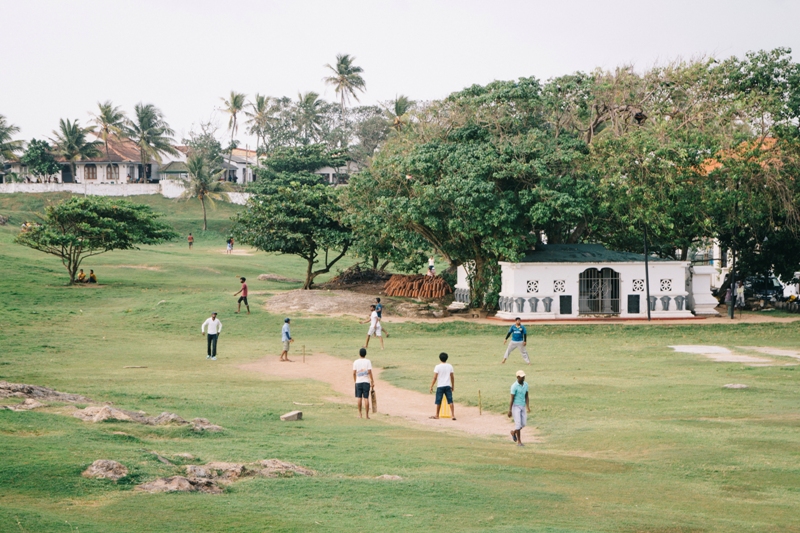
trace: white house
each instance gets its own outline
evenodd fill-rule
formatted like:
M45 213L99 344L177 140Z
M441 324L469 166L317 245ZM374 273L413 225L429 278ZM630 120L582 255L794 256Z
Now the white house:
M644 255L608 250L600 244L553 244L537 246L517 263L501 262L501 286L498 318L512 319L518 316L526 320L573 319L606 317L645 318L649 304L652 318L687 318L696 315L718 315L714 309L718 302L711 296L710 283L714 267L691 267L690 262L649 258L649 275L650 301L647 297ZM466 269L459 267L455 295L457 301L469 302L469 287Z

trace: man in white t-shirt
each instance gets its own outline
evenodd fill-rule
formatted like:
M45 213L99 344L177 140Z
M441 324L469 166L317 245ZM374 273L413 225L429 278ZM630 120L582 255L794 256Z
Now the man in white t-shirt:
M370 305L371 313L368 319L360 322L362 324L370 322L370 327L368 331L364 348L368 348L369 341L371 336L374 335L380 339L381 347L384 350L384 344L381 325L381 319L376 309L376 305Z
M451 364L447 363L448 357L447 353L442 352L439 356L440 363L434 369L434 377L430 387L431 394L435 383L437 385L435 402L436 406L436 415L429 418L435 419L439 418L440 407L443 396L446 398L450 408L452 420L456 420L455 416L452 392L454 391L454 370Z
M362 399L366 409L366 418L369 419L370 399L370 387L374 388L374 382L372 372L371 361L366 359L367 351L365 348L361 348L359 352L360 358L354 361L353 366L353 374L355 385L355 395L358 400L358 404L359 418L362 418Z

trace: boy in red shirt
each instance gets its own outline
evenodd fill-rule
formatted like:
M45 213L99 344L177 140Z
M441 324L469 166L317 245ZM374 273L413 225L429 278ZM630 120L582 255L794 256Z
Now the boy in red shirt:
M242 277L240 279L242 285L240 291L234 294L235 297L241 293L241 296L238 301L238 307L236 313L238 314L240 311L242 302L244 302L247 309L247 314L250 314L249 304L247 299L248 293L248 288L246 282L246 278Z

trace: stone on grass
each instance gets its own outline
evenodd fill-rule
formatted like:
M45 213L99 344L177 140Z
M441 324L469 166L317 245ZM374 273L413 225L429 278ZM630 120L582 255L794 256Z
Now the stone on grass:
M191 422L194 431L219 432L224 431L223 427L210 423L210 421L204 418L193 418Z
M748 388L748 386L744 384L728 384L724 385L724 388L731 389L744 389Z
M53 390L48 388L35 385L11 383L6 381L0 381L0 398L10 397L31 398L41 400L45 400L65 402L91 403L91 399L75 394L65 393Z
M175 424L182 425L189 424L186 420L176 414L167 412L162 412L161 414L153 419L153 425L160 425Z
M283 421L293 421L302 420L302 411L292 411L290 412L285 414L279 417Z
M385 475L377 476L376 479L389 480L400 480L404 479L400 476L396 475L383 474Z
M314 471L294 464L278 460L279 459L269 459L260 461L257 463L261 468L258 474L264 477L290 477L294 475L312 476L316 473Z
M116 481L124 477L128 474L128 469L120 463L112 460L96 460L82 473L82 477L104 479L110 479Z
M4 409L14 411L26 411L39 408L46 405L34 399L30 398L26 398L21 404L9 405L0 406L0 410Z

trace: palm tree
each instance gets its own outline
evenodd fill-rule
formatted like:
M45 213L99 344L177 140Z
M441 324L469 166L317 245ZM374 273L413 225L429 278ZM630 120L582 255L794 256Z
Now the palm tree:
M246 104L246 95L243 93L236 93L235 91L231 91L228 101L223 98L224 106L223 110L229 114L230 116L228 127L231 132L231 144L229 150L229 157L228 164L230 167L232 155L232 151L234 147L234 137L238 129L237 118L238 113L242 112Z
M401 130L407 122L407 114L412 110L416 103L404 95L399 95L393 101L389 102L389 106L386 107L386 113L389 119L391 127L397 131Z
M93 124L99 128L100 136L103 141L107 158L110 161L108 142L108 137L112 134L120 136L125 124L126 116L119 106L114 106L110 100L103 103L98 102L98 114L92 115L93 119Z
M266 133L266 129L271 119L272 110L272 97L261 95L256 92L254 101L249 104L252 111L245 113L248 118L247 122L250 127L248 133L256 135L257 141L256 160L258 166L261 142Z
M55 155L59 155L69 162L72 172L73 179L75 179L76 173L76 161L97 157L101 155L100 147L103 143L99 141L87 141L87 134L95 132L92 127L81 127L77 119L73 123L68 119L60 119L59 126L59 130L52 132L56 136L51 140L53 143L53 151Z
M134 107L135 115L133 120L127 119L122 134L134 142L139 147L143 175L146 180L147 166L151 159L159 163L163 160L161 154L177 155L178 151L174 147L173 131L166 122L161 111L152 104L146 104L139 103Z
M207 231L206 201L207 199L213 208L215 200L222 200L224 191L228 189L228 184L219 180L225 172L224 168L215 174L209 169L209 166L204 157L199 154L193 154L188 158L187 163L189 178L186 189L181 198L185 199L196 198L200 200L203 210L203 231Z
M22 140L13 140L12 137L20 132L20 127L8 123L6 117L0 114L0 162L7 159L12 159L15 153L20 151L24 148Z
M345 102L352 96L358 102L356 90L365 91L366 87L365 81L361 75L364 69L353 64L355 58L347 54L338 54L335 67L328 64L325 65L334 75L324 78L325 83L334 87L336 92L340 99L342 113L344 112Z
M319 138L323 121L322 108L324 101L319 98L319 94L312 91L298 94L298 101L295 107L295 125L303 144L308 144Z

